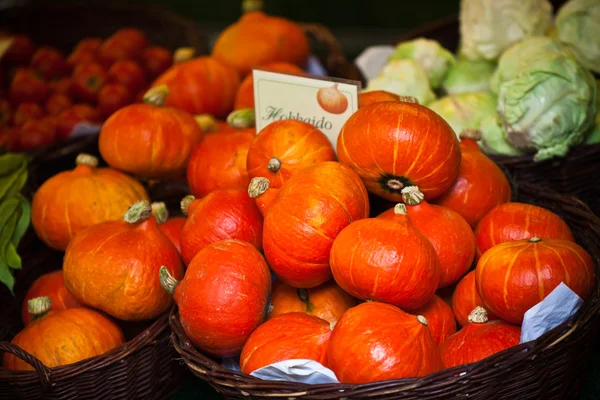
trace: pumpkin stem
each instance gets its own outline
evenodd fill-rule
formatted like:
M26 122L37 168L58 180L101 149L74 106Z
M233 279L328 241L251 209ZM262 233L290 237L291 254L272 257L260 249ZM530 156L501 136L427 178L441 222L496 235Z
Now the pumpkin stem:
M124 217L125 222L130 223L135 223L143 221L149 219L152 214L152 208L149 202L145 200L141 200L131 205L125 214Z
M41 317L50 311L52 307L52 303L51 299L47 296L43 296L41 297L33 298L28 301L28 312L36 319Z
M202 114L194 116L194 118L196 122L200 127L203 132L212 132L216 127L216 122L213 116L209 114Z
M305 304L306 312L310 312L313 310L313 306L310 302L310 299L308 289L303 288L299 288L298 290L297 288L297 295L300 300Z
M165 266L161 266L159 270L159 279L162 287L168 294L173 295L176 287L180 282L173 277Z
M164 202L155 202L151 204L152 213L156 220L158 224L163 224L168 218L168 211Z
M255 199L259 197L263 194L268 190L270 185L270 181L266 178L262 177L256 177L252 178L248 187L248 193L251 198Z
M478 129L470 128L466 128L460 132L459 137L462 140L471 140L478 141L482 139L482 134L480 130Z
M151 88L144 94L143 98L143 102L150 105L160 106L164 105L165 100L169 93L169 88L165 85L161 85Z
M387 181L387 185L390 189L394 190L399 191L404 188L404 184L399 180L395 179L391 179Z
M406 205L402 203L399 203L395 205L394 210L394 214L397 215L407 215L407 212Z
M410 103L417 104L419 104L419 102L417 98L413 96L399 96L399 100L398 101Z
M468 322L471 323L480 324L485 323L488 321L488 317L487 312L483 307L478 306L469 314L468 318Z
M269 160L267 168L268 168L268 170L274 173L276 173L281 168L282 164L280 160L278 158L274 157Z
M417 315L416 317L419 323L421 323L423 325L428 326L428 322L426 318L422 315Z
M401 192L404 203L409 205L414 206L418 205L423 202L424 198L424 194L421 192L417 186L410 186L403 188Z
M264 4L263 0L243 0L242 5L242 9L243 13L245 13L257 11L261 11L263 8Z
M533 237L529 239L528 242L533 243L541 242L543 240L537 237Z
M255 112L253 108L242 109L236 110L230 113L227 118L227 123L231 126L235 128L240 129L250 128L255 126Z
M76 165L83 165L88 166L92 168L96 168L98 166L99 162L98 158L92 155L84 153L80 153L76 158Z
M187 195L181 200L180 205L182 213L186 216L188 215L188 210L190 205L195 199L196 198L192 195Z
M196 50L195 48L189 47L181 47L176 49L173 55L173 63L175 64L185 62L190 60L195 56Z

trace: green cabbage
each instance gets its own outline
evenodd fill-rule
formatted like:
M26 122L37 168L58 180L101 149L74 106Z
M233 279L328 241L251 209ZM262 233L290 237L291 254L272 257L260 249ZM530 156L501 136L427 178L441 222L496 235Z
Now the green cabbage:
M600 1L596 0L570 0L561 7L556 16L556 26L560 41L567 45L572 51L577 59L583 66L600 74Z
M593 123L596 105L596 85L590 73L579 65L571 53L564 49L555 41L546 37L534 37L514 45L504 53L490 82L492 90L499 95L497 110L503 124L508 142L520 150L536 152L534 159L539 161L555 157L564 157L570 148L582 142Z
M444 92L448 94L469 93L489 90L489 80L493 73L496 67L494 62L483 60L477 60L459 59L456 63L451 66L441 86Z
M411 96L416 97L420 104L427 104L435 99L435 95L432 90L425 72L422 67L413 60L404 59L389 61L388 63L378 75L377 77L368 82L365 92L379 90L384 90L402 96Z
M504 129L495 116L488 116L481 121L479 128L482 134L482 138L479 144L483 151L488 154L511 156L520 156L526 154L512 146L506 139Z
M445 119L458 136L464 129L469 128L479 129L481 120L489 116L496 117L496 101L494 96L489 92L478 92L476 93L467 93L445 96L429 104L428 107Z
M416 39L398 44L394 52L390 57L389 60L411 59L417 62L425 71L429 80L430 86L435 89L439 87L449 68L455 61L454 55L450 52L442 47L437 41L423 38Z
M552 15L552 6L548 0L461 0L460 13L459 17L461 38L460 43L461 54L470 59L496 60L504 50L513 44L532 36L544 34L551 25Z

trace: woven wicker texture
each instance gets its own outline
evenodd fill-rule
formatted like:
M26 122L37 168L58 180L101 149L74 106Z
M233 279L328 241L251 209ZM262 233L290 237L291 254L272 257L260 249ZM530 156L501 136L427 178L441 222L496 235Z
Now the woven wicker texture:
M597 288L592 298L586 301L576 316L534 341L511 348L479 362L446 370L419 379L405 379L358 385L337 384L331 385L309 385L286 382L265 381L226 369L213 360L206 357L195 349L183 331L175 308L171 311L170 321L175 347L192 373L211 384L216 390L227 398L244 399L265 399L284 398L307 399L419 399L423 400L468 398L473 399L558 399L562 400L576 398L584 379L591 353L590 349L600 326L598 311L600 307L600 292ZM515 196L516 200L542 206L556 212L564 218L574 232L577 242L591 253L596 263L597 279L600 275L600 219L593 214L586 205L574 198L560 195L554 191L526 183L521 183Z

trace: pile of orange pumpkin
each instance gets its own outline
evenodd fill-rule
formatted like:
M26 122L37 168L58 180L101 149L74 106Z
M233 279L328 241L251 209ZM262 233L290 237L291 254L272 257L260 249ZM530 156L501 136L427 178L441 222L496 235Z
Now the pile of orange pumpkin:
M593 291L595 270L591 256L575 242L569 227L556 213L533 205L511 202L511 186L501 170L478 149L479 132L467 130L458 137L440 116L411 99L380 92L361 95L359 110L345 123L335 147L316 127L294 119L274 122L258 133L253 127L253 110L247 110L251 68L269 62L290 62L299 66L309 49L291 45L257 51L244 47L249 30L261 28L280 41L302 42L304 35L292 35L294 23L250 12L220 36L212 55L174 65L159 78L145 97L146 103L127 106L113 114L103 126L99 139L100 153L110 168L98 168L96 158L80 154L75 170L60 173L43 184L32 202L32 221L37 235L51 247L66 251L62 272L42 277L30 290L23 320L43 313L13 341L51 366L58 365L46 357L68 331L71 345L82 351L65 351L59 363L73 362L72 353L85 358L94 355L75 336L91 336L105 345L94 348L97 354L123 341L111 319L134 321L154 319L176 303L184 332L202 353L215 357L240 357L241 370L247 374L272 363L290 359L312 359L333 370L342 383L358 383L424 375L452 366L474 362L519 343L523 313L546 297L562 281L585 300ZM150 204L147 192L132 176L148 179L187 179L191 194L181 200L183 217L169 219L163 203ZM391 208L378 215L372 215L368 194L390 201ZM51 340L39 341L42 323L44 331L57 330ZM28 367L5 355L5 368ZM79 323L85 318L104 328ZM303 55L290 53L302 48ZM227 123L217 120L228 115Z

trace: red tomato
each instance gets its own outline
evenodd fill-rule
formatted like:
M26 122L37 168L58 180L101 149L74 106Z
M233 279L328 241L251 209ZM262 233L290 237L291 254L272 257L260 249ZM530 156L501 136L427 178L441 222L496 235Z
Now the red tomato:
M82 50L75 50L68 56L67 61L68 65L72 68L75 68L77 65L82 64L94 63L98 62L98 52L94 50L89 50L86 49Z
M74 49L74 52L81 51L88 51L97 52L99 49L102 43L102 39L100 38L95 38L91 37L93 38L87 38L80 40Z
M56 141L56 131L57 125L55 117L48 116L38 120L31 120L25 123L21 129L22 131L19 140L19 146L20 150L25 151L32 150L51 145Z
M57 133L58 139L65 139L69 137L74 127L81 122L92 122L90 123L98 122L100 118L98 112L90 106L85 104L77 104L59 114L57 125Z
M119 109L127 105L132 103L132 97L131 93L127 87L118 83L105 85L100 91L98 98L98 107L102 115L107 117Z
M13 119L13 125L16 127L21 127L27 122L31 120L37 120L41 118L45 115L43 110L38 104L34 103L21 103L17 108L14 114Z
M119 60L112 65L108 71L109 81L115 83L119 83L125 86L133 93L137 92L146 85L146 79L144 70L139 65L137 62L130 60Z
M0 149L5 148L9 151L19 151L19 139L21 132L19 128L5 126L0 128Z
M12 80L10 87L10 98L14 103L29 102L42 102L47 97L48 89L47 84L32 70L24 68L20 68L16 72Z
M100 64L94 63L89 63L87 64L81 64L76 67L73 73L72 80L72 92L79 99L90 102L95 103L97 99L97 95L101 88L107 80L107 75L105 69Z
M72 100L67 95L60 93L55 93L50 96L46 102L45 107L46 112L50 115L55 116L59 115L63 111L67 109L72 106Z
M70 68L65 59L64 55L56 49L49 47L40 47L33 55L31 60L30 67L40 72L44 78L49 79L59 78L68 75L70 71Z
M144 49L141 55L143 66L151 78L156 78L169 68L172 64L172 60L173 56L170 51L162 47L154 46Z
M116 42L120 44L137 48L139 52L140 51L148 46L148 41L147 37L144 32L136 28L129 27L127 28L123 28L114 33L113 37Z
M12 109L10 103L6 100L4 99L0 99L0 127L6 126L10 123L12 115Z
M26 36L22 35L12 35L13 42L2 58L3 61L10 64L23 65L27 64L30 60L35 51L35 46L32 40Z
M72 94L71 93L71 89L72 83L71 78L60 78L62 79L55 80L48 83L48 87L50 92L54 94L58 93L68 95Z

